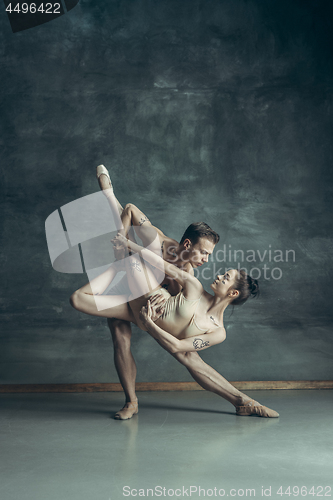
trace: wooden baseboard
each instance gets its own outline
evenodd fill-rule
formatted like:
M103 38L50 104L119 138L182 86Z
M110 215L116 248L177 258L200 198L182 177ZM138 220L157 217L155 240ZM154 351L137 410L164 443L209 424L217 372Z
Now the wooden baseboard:
M103 392L122 392L122 386L118 383L83 383L79 384L0 384L0 393L80 393ZM230 383L240 391L259 390L276 390L327 389L333 389L333 380L327 380L322 381L318 380L312 381L304 380L296 381L235 381ZM140 382L136 384L136 391L189 391L204 390L195 382Z

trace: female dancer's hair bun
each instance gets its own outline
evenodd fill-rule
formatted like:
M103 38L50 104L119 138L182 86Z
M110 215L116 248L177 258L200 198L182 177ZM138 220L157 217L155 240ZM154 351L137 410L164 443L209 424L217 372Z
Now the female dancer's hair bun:
M251 295L254 297L259 296L260 291L259 290L259 284L257 279L255 279L248 275L247 278L248 278L248 282Z
M240 305L244 303L250 296L255 297L259 295L259 285L258 280L253 278L246 274L244 270L239 270L238 277L235 282L234 287L239 293L237 297L232 301L232 305Z

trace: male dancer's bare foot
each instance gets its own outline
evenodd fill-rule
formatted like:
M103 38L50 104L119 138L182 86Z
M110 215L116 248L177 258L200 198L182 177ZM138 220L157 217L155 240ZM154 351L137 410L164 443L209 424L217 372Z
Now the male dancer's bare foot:
M127 402L122 409L117 412L114 417L115 419L122 420L126 420L132 418L133 416L134 415L138 413L138 400L135 401Z

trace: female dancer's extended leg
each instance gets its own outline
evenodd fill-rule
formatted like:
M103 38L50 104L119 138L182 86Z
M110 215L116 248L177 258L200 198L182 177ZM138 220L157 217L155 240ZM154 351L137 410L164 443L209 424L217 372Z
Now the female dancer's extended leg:
M101 164L97 169L97 175L100 186L109 203L114 219L122 234L127 236L132 225L136 233L142 241L144 247L148 247L152 251L161 255L160 238L156 229L151 224L148 218L134 204L127 204L119 217L119 208L121 206L114 193L110 177L106 168ZM142 259L138 254L125 257L124 262L126 269L129 287L132 293L133 299L147 295L160 286L160 282L161 272L156 270ZM114 245L120 245L116 237L113 241ZM160 235L165 235L159 231Z
M120 264L117 260L103 273L73 293L70 299L70 302L73 307L79 311L91 315L112 318L116 318L122 320L136 322L132 312L128 305L129 295L102 295L103 293L108 287L120 269Z
M101 190L106 191L108 190L113 193L113 187L107 169L102 165L101 165L97 167L97 174L99 185L101 189ZM119 216L121 216L124 209L120 203L117 198L115 198L117 211L118 211Z
M97 166L97 174L99 185L104 194L107 198L114 216L118 221L120 216L122 228L120 231L124 236L129 237L130 235L130 228L133 226L138 237L142 240L143 246L148 246L155 240L157 235L163 240L166 236L159 229L152 225L147 216L137 207L133 204L130 203L126 204L124 210L114 193L112 183L107 169L103 165Z

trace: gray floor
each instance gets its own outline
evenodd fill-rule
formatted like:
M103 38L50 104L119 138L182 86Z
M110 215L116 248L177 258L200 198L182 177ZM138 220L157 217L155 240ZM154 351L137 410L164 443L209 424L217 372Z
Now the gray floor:
M131 420L120 422L109 417L122 406L122 395L118 393L70 394L14 394L1 396L1 500L116 500L129 497L153 497L147 488L163 487L154 491L154 498L190 498L250 497L249 489L255 489L255 497L266 497L271 492L270 498L277 499L296 498L297 489L291 491L291 496L278 494L278 488L308 487L302 491L305 498L333 497L333 468L332 391L253 391L248 394L280 412L280 419L263 419L255 417L236 417L231 405L212 394L205 392L176 392L140 393L140 413ZM314 485L313 494L304 494ZM130 491L125 486L138 491L123 495Z

